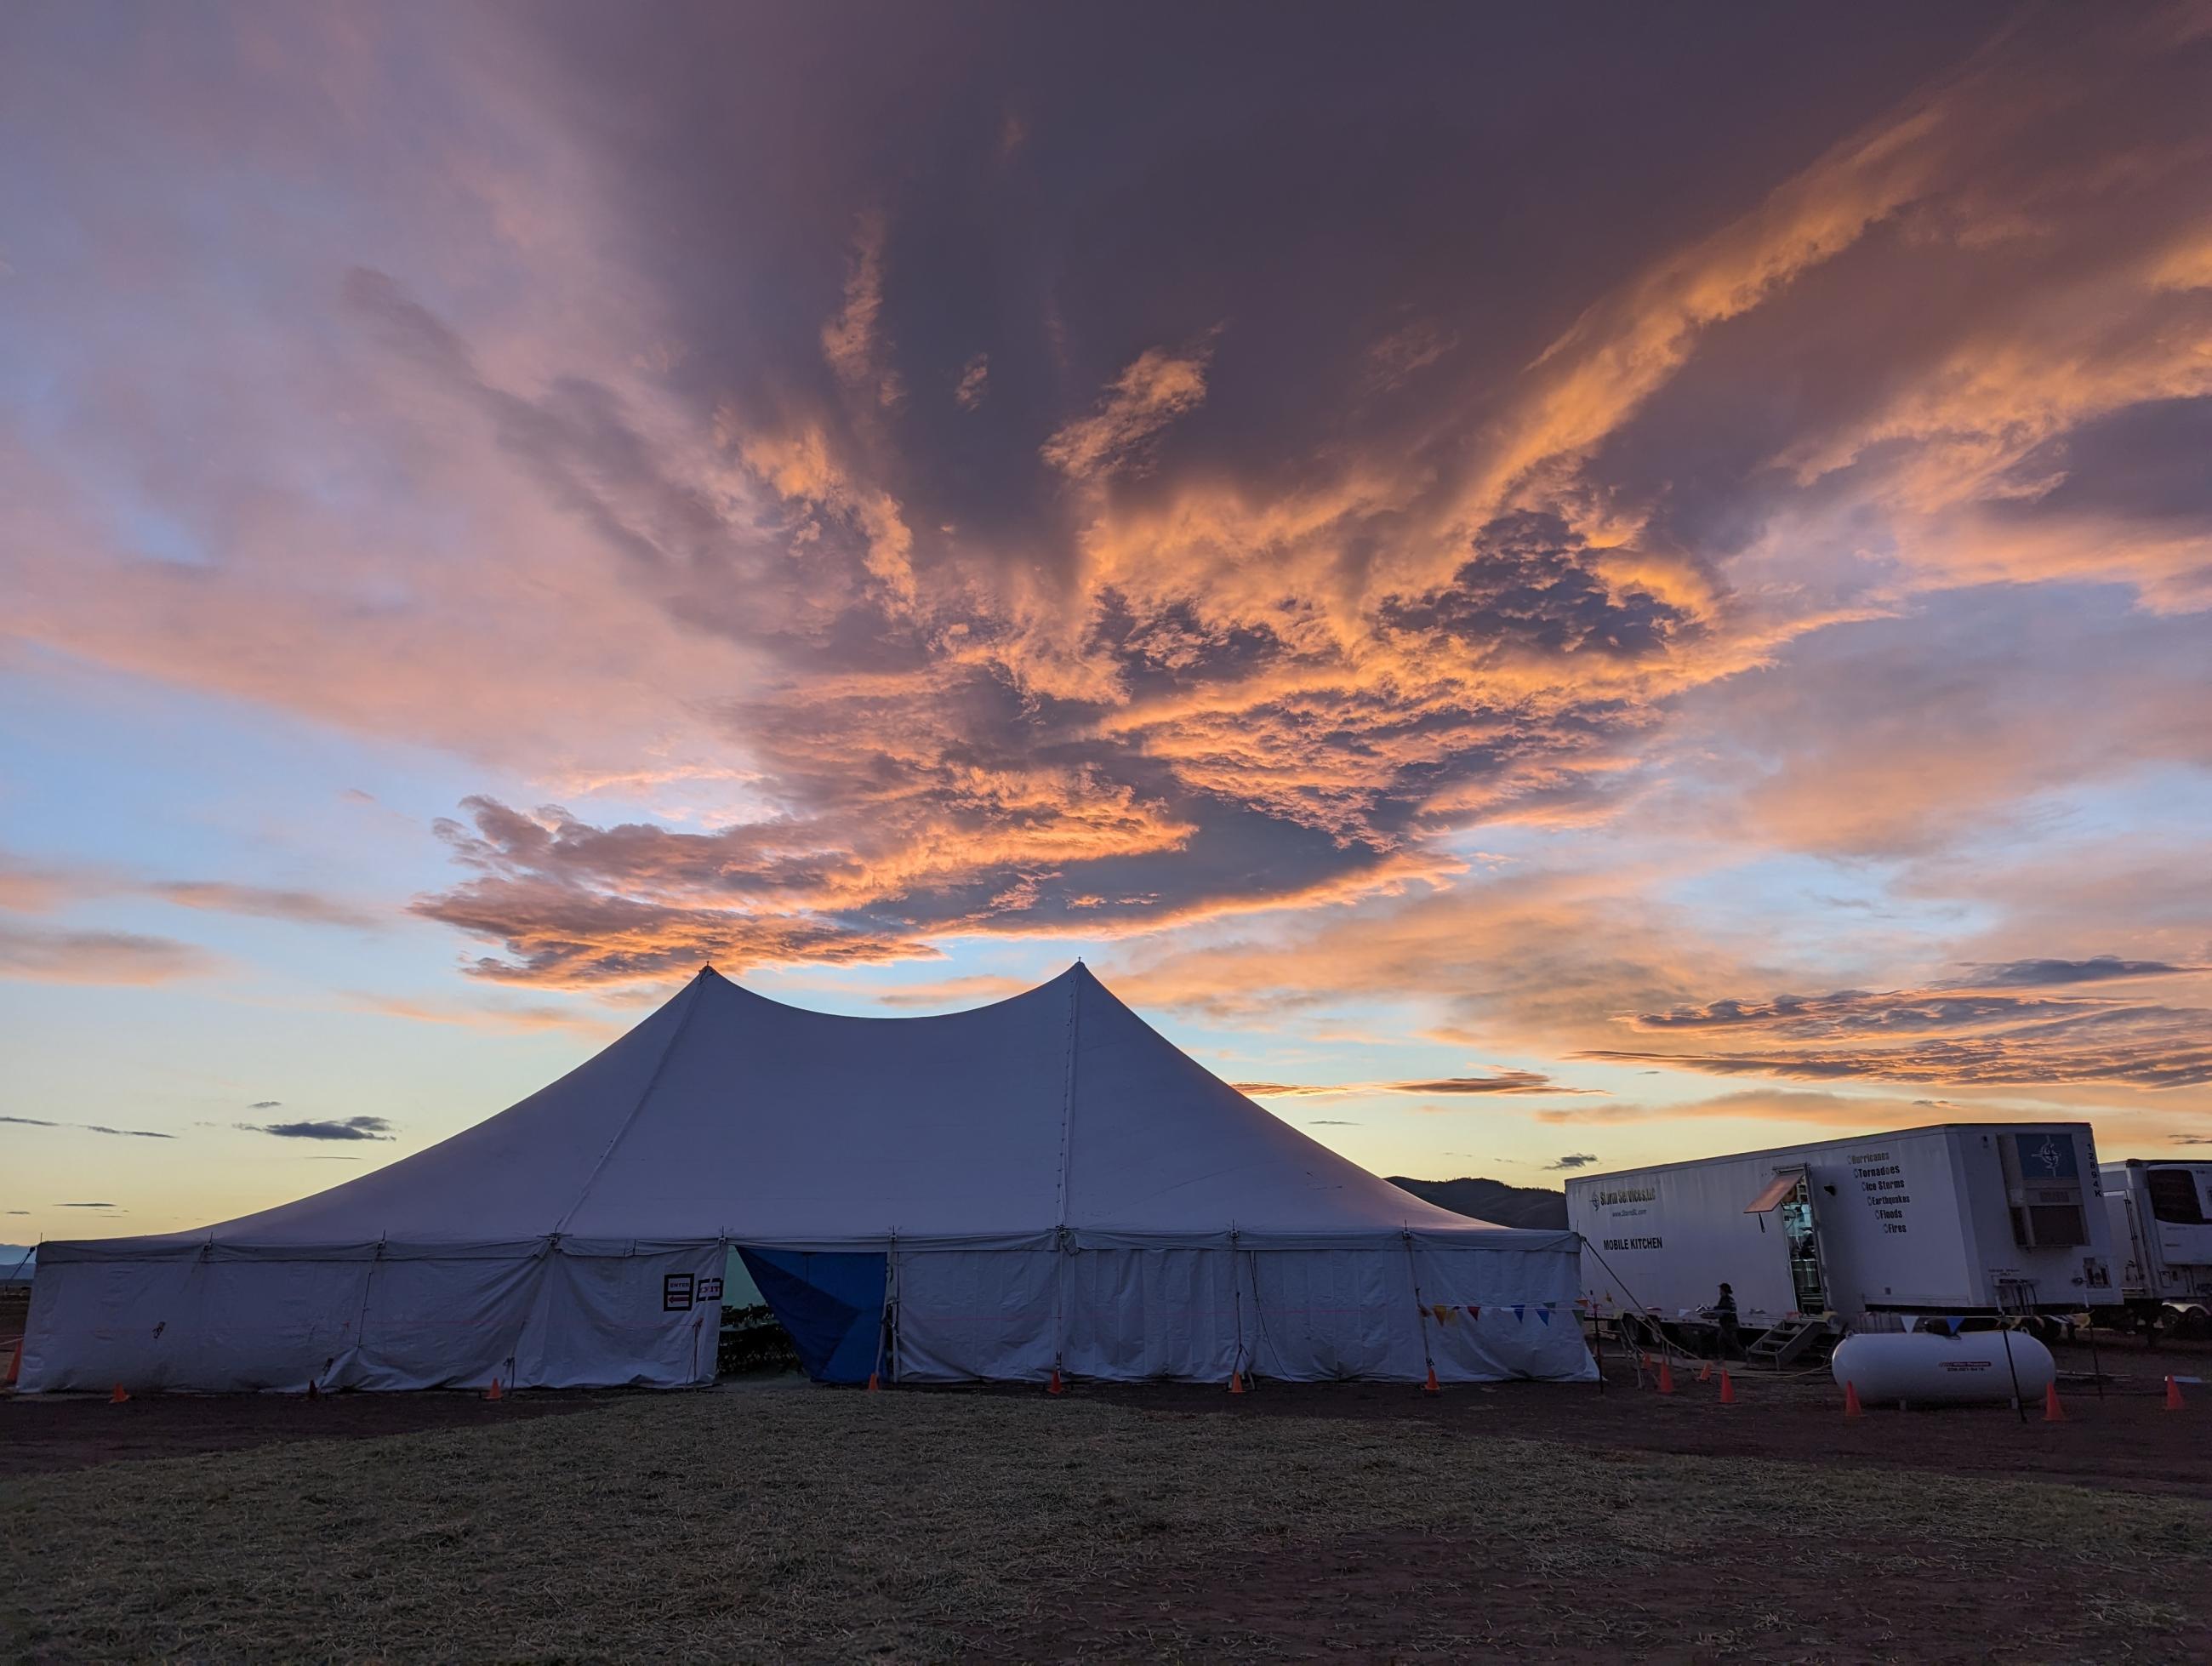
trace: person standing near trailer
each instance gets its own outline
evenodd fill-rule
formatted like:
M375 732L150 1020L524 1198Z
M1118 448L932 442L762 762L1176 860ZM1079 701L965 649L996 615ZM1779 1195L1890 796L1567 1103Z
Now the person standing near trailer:
M1735 1298L1730 1283L1722 1282L1711 1311L1717 1323L1719 1352L1723 1359L1735 1359L1740 1356L1738 1313Z

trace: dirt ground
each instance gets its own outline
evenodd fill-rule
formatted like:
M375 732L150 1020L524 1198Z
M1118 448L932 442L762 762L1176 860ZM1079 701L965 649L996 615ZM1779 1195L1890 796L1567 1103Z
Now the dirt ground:
M1737 1404L1720 1404L1717 1380L1698 1382L1698 1361L1684 1365L1671 1397L1637 1385L1632 1363L1609 1353L1606 1388L1519 1383L1451 1387L1433 1401L1405 1385L1256 1383L1240 1398L1212 1385L1072 1385L1068 1395L1159 1413L1421 1423L1447 1436L1523 1438L1620 1450L1902 1468L1964 1475L2017 1476L2212 1499L2212 1346L2169 1346L2154 1353L2128 1341L2090 1352L2076 1346L2058 1352L2063 1424L2046 1424L2039 1403L2022 1419L2006 1408L1915 1408L1870 1406L1856 1422L1842 1418L1840 1394L1825 1367L1790 1373L1730 1372ZM114 1462L236 1450L304 1440L357 1439L574 1414L629 1396L610 1392L521 1392L493 1404L471 1393L342 1394L313 1401L286 1395L140 1395L118 1407L95 1395L0 1397L0 1476L79 1468ZM1035 1398L1034 1387L998 1386L899 1391L965 1397ZM2205 1379L2185 1386L2183 1413L2163 1409L2166 1375Z
M2063 1424L2045 1423L2040 1402L2028 1408L2026 1420L2004 1407L1899 1409L1870 1405L1857 1421L1842 1416L1842 1395L1826 1367L1785 1375L1730 1371L1736 1404L1720 1404L1718 1379L1698 1383L1699 1361L1677 1371L1672 1396L1635 1387L1632 1365L1610 1354L1605 1390L1522 1383L1450 1389L1433 1402L1401 1387L1371 1384L1260 1386L1237 1402L1215 1389L1169 1384L1094 1391L1117 1402L1163 1410L1233 1409L1237 1414L1427 1420L1448 1433L1559 1441L1610 1450L1778 1459L1830 1465L1891 1467L1963 1475L2028 1476L2096 1487L2170 1493L2212 1501L2212 1349L2147 1351L2139 1344L2098 1348L2094 1376L2087 1347L2058 1351ZM2182 1413L2164 1410L2166 1375L2204 1377L2203 1385L2185 1385Z
M1778 1660L2212 1659L2212 1388L2167 1414L2158 1395L2167 1369L2197 1375L2206 1358L2105 1352L2106 1395L2067 1381L2063 1425L1991 1409L1904 1414L1880 1407L1848 1423L1826 1377L1740 1377L1735 1407L1686 1376L1673 1397L1610 1383L1452 1388L1434 1402L1404 1386L1261 1386L1241 1397L1200 1387L857 1393L771 1379L693 1395L455 1395L0 1401L0 1563L21 1577L0 1602L0 1658L719 1659L1225 1660L1255 1659Z
M442 1429L499 1424L585 1410L612 1396L588 1393L518 1394L495 1403L463 1392L417 1394L346 1394L310 1400L291 1395L137 1395L121 1406L94 1395L40 1395L0 1400L0 1478L81 1468L121 1462L243 1450L301 1441L356 1440Z

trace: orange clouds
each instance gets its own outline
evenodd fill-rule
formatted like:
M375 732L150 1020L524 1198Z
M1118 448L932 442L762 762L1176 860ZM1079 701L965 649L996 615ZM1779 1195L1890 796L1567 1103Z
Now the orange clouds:
M1954 1086L2116 1083L2156 1091L2212 1085L2212 1006L2141 1006L2092 1000L2003 1003L1995 999L1922 1000L1855 995L1828 998L1827 1015L1775 1026L1784 1044L1727 1051L1592 1049L1577 1056L1604 1062L1667 1064L1721 1075L1765 1075L1799 1079L1857 1079ZM1833 1045L1828 1037L1868 1033L1870 1042L1848 1046ZM1898 1042L1886 1037L1914 1030L1948 1032ZM1637 1027L1654 1028L1647 1017Z
M296 890L210 881L162 881L146 886L147 893L182 907L362 930L371 929L382 922L366 911L317 893Z
M1941 1122L2017 1120L2019 1110L2000 1107L1983 1113L1956 1104L1775 1089L1757 1089L1682 1102L1656 1104L1613 1102L1595 1106L1539 1110L1533 1114L1539 1122L1572 1125L1635 1123L1724 1119L1758 1123L1803 1123L1817 1127L1873 1130Z
M204 975L216 970L221 963L207 951L168 939L136 933L29 927L0 922L0 977L55 982L135 985L160 984Z
M37 864L0 877L17 910L165 903L353 929L403 905L452 929L479 979L620 993L693 967L949 962L911 1000L998 989L970 939L1113 943L1133 999L1259 1031L1385 1004L1362 1024L1528 1062L1579 1057L1623 1106L1625 1074L2057 1086L2181 1097L2202 1086L2195 987L1943 982L1954 959L2203 963L2201 885L2185 872L2093 897L2055 840L2094 850L2164 816L2185 843L2202 803L2212 543L2212 277L2203 42L2168 15L2027 18L1973 48L1972 21L1932 16L1869 46L1778 15L1763 65L1730 27L1648 46L1534 21L1526 57L1484 52L1473 14L1449 52L1370 31L1319 67L1276 38L1161 64L1140 40L1070 54L1042 15L983 69L896 17L836 49L799 12L759 39L678 9L636 31L584 15L393 22L405 49L371 54L304 17L245 80L112 95L71 143L20 127L17 155L52 149L70 223L19 258L0 340L35 399L0 392L5 635L28 665L153 681L434 755L451 877L397 865L371 907L230 875L76 892ZM9 951L34 976L182 976L191 951L76 920ZM1465 1059L1273 1067L1402 1095L1559 1092L1552 1069L1452 1076ZM240 223L229 180L278 177L318 201L312 229ZM334 124L295 86L404 121ZM799 85L780 67L827 58L846 75ZM1780 1096L1778 1119L1850 1110ZM86 85L145 72L86 60Z
M896 373L885 367L886 344L880 337L883 302L883 264L887 228L881 213L864 213L856 229L842 309L821 328L823 355L840 377L886 408L896 404L904 392Z
M1045 463L1076 481L1084 482L1142 465L1146 447L1176 418L1200 404L1205 397L1208 350L1203 347L1179 355L1155 347L1138 356L1107 390L1091 415L1068 422L1054 433L1040 450Z

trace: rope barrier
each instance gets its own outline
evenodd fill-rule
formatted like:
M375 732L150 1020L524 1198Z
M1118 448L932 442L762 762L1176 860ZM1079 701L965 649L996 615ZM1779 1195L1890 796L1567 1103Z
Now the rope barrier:
M1645 1319L1644 1308L1626 1283L1585 1237L1583 1245L1620 1287L1633 1306L1640 1323L1647 1324L1657 1334L1662 1360L1671 1365L1670 1344L1662 1322ZM1636 1381L1640 1387L1644 1380L1642 1355L1640 1352L1632 1354L1636 1363ZM1684 1351L1686 1363L1690 1356Z

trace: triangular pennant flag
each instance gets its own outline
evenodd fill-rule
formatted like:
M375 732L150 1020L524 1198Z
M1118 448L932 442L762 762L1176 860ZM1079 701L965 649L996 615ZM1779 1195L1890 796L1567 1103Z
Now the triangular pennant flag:
M1453 1309L1449 1304L1434 1304L1433 1310L1437 1323L1443 1324L1450 1322L1453 1316Z
M1516 1321L1525 1320L1525 1304L1516 1304L1511 1307Z
M1547 1326L1551 1316L1551 1313L1548 1306L1540 1306L1537 1310L1538 1316L1540 1321Z
M1467 1309L1468 1315L1471 1321L1479 1319L1482 1310L1480 1305L1469 1305Z

